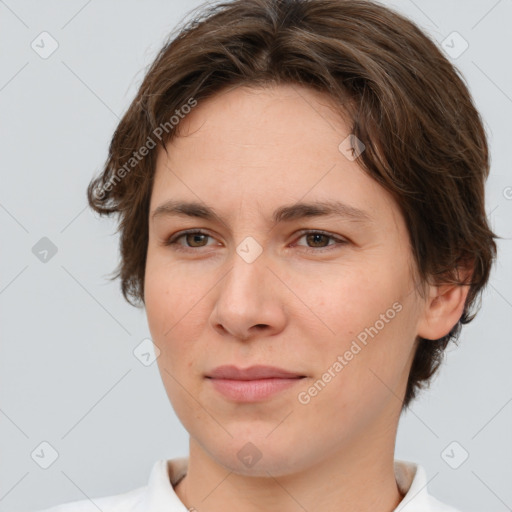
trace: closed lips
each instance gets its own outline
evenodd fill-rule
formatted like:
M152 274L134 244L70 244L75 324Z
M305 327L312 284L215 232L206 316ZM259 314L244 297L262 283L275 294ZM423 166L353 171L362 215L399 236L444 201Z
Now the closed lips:
M244 369L239 368L233 365L224 365L216 368L207 375L206 378L232 380L251 380L274 379L294 379L306 377L304 375L279 368L270 366L254 366Z

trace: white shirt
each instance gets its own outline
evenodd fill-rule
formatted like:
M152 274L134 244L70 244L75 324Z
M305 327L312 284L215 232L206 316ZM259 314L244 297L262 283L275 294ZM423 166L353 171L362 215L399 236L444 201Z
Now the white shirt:
M176 458L168 460L158 460L152 468L148 484L125 493L98 498L92 501L88 499L65 503L39 512L96 512L100 511L105 512L188 512L187 508L180 500L173 488L187 473L188 458ZM394 512L461 512L456 509L439 501L428 493L426 473L422 466L407 461L395 460L394 467L397 484L404 497Z

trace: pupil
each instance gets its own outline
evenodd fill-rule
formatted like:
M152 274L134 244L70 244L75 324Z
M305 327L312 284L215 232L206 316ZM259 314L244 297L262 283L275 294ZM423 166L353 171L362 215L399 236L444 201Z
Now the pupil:
M192 245L197 242L200 243L201 241L200 237L204 237L207 235L201 234L193 234L188 236L193 238L193 240ZM198 239L199 237L199 241Z
M317 243L321 243L321 238L325 236L326 235L320 234L311 234L313 235L308 235L314 239L313 244Z

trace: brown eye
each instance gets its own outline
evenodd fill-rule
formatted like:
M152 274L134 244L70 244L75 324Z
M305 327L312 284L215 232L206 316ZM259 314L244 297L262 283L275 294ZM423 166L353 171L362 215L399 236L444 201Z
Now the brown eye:
M306 240L307 238L308 243L312 244L313 247L324 247L330 244L328 244L329 240L329 238L333 238L324 234L318 233L314 233L312 234L306 235ZM322 245L322 241L327 243Z
M348 243L346 240L325 232L313 231L303 231L301 237L297 240L306 239L306 245L300 244L296 242L296 246L301 247L306 251L320 253L323 251L330 251Z
M164 245L172 247L177 250L185 250L206 247L213 244L208 244L208 240L213 238L208 234L204 232L196 230L191 230L175 234L167 239L164 243ZM185 243L182 243L182 240L185 240Z
M208 235L201 233L189 233L184 235L187 242L191 247L202 247L207 244L201 243L207 241Z

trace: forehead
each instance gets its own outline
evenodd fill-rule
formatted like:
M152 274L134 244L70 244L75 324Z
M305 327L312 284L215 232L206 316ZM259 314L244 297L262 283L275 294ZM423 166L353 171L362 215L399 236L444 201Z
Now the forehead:
M290 150L299 151L307 141L310 150L331 143L336 151L341 135L350 133L350 122L341 105L336 105L333 99L324 93L298 85L284 84L277 86L256 87L238 86L227 88L206 99L199 101L197 106L181 120L178 127L179 135L170 143L175 145L187 138L206 137L215 146L220 143L249 150L251 146L258 146L259 150L285 143L280 149L284 154ZM325 138L329 132L331 137Z
M325 94L296 85L282 85L264 88L241 87L225 90L199 103L180 122L178 135L167 144L168 154L160 148L151 202L152 209L162 201L176 198L213 203L228 210L266 208L273 211L282 204L304 199L321 201L335 199L382 216L385 210L396 208L389 194L363 171L356 160L349 159L343 149L350 134L350 123L333 104L333 100Z

